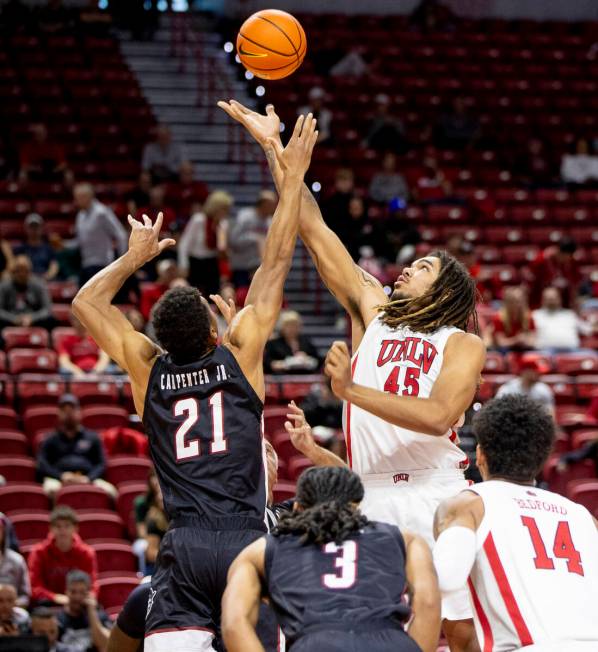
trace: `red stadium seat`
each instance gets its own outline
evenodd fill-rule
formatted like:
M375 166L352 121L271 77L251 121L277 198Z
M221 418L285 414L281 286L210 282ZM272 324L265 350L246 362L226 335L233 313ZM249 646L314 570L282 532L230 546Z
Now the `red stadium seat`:
M51 297L54 302L70 304L76 293L78 288L77 284L71 281L52 281L47 283L47 287ZM49 223L48 228L56 230L57 221ZM56 328L52 334L52 338L56 344Z
M302 455L297 455L288 460L288 473L289 477L293 480L297 480L304 470L313 467L313 463L308 459Z
M56 405L59 398L66 390L66 383L62 377L36 374L22 374L18 379L16 385L20 408L25 409L32 405L39 405L43 404Z
M0 351L0 372L4 373L5 372L6 372L8 368L7 365L6 353L4 351Z
M18 423L17 416L13 408L9 407L0 406L0 428L10 430L18 430Z
M30 327L5 327L2 332L2 336L4 340L6 351L16 348L42 349L48 347L49 339L48 333L44 328Z
M589 480L586 482L578 482L568 493L568 497L572 500L586 507L593 514L598 508L598 480Z
M297 455L298 452L292 443L290 435L284 430L273 433L271 440L274 447L279 457L287 462L293 457Z
M31 458L23 456L15 456L11 457L3 455L0 458L0 475L4 477L8 482L35 482L36 470L35 462Z
M558 373L575 375L580 374L598 373L598 354L594 353L566 353L555 355L555 368Z
M54 347L57 351L61 344L61 343L66 337L70 337L76 334L76 330L71 327L55 327L52 332L52 339Z
M309 382L302 382L286 382L282 384L282 392L281 390L282 397L285 402L293 400L299 402L304 400L310 392L313 386L313 381Z
M137 482L123 482L118 487L118 495L116 503L116 508L118 513L121 517L127 528L129 536L133 539L136 538L136 531L134 509L134 503L136 498L147 493L148 488L147 483Z
M121 607L125 602L131 592L139 583L139 579L128 576L107 578L98 580L98 589L99 593L98 598L99 603L106 609Z
M100 380L74 380L70 382L70 391L79 399L82 406L95 405L99 404L104 405L114 403L118 403L119 395L119 389L113 378L108 377Z
M129 424L129 416L127 411L121 407L110 405L96 406L86 407L82 410L81 420L84 427L94 430L101 430L113 427L127 427Z
M10 369L13 374L28 373L56 373L58 370L58 358L55 351L48 349L33 349L17 348L8 352L8 360Z
M137 571L137 560L131 549L131 545L127 543L120 544L116 543L95 543L93 547L96 553L99 573L112 572L133 573Z
M550 386L554 394L555 399L558 404L570 404L576 400L576 392L574 384L569 376L562 374L561 375L555 374L553 375L546 375L542 376L542 381Z
M568 482L579 479L592 479L596 477L596 469L594 463L588 460L571 464L566 470L561 472L557 471L556 467L558 459L553 457L547 464L544 471L544 476L548 483L551 491L565 495Z
M122 539L124 532L124 525L122 520L119 515L113 512L107 511L86 510L78 512L79 522L79 534L84 540L88 540L96 538L109 539Z
M273 495L275 503L281 502L293 499L296 494L296 487L295 483L287 482L278 482L275 486L273 490Z
M598 425L594 428L585 428L574 430L571 437L571 446L574 450L586 445L587 444L598 440Z
M149 471L152 467L151 461L147 458L131 457L115 457L107 461L105 479L112 484L118 487L125 482L130 482L134 481L146 484Z
M44 493L40 485L33 483L12 483L8 485L0 488L0 512L8 513L17 510L42 511L46 511L50 509L50 502L48 498Z
M21 432L14 430L0 430L0 452L2 455L17 456L28 456L30 451L27 437Z
M63 326L67 326L70 322L71 314L71 310L70 305L64 304L54 303L52 309L52 314L55 319Z
M29 542L40 541L46 538L49 530L50 519L48 512L28 512L26 513L13 513L9 515L17 535L21 542Z
M270 434L284 429L284 424L287 419L288 410L286 406L281 407L275 406L266 406L264 409L264 428L265 432Z
M58 408L56 405L48 405L44 406L34 407L27 408L23 416L23 423L26 434L32 439L38 431L45 430L52 430L57 426Z
M484 374L489 373L504 373L506 370L505 358L501 353L489 351L487 352L485 364L483 371Z
M61 488L55 499L56 505L66 505L71 507L76 511L84 509L105 510L112 510L112 500L105 491L100 488L93 485L69 485Z

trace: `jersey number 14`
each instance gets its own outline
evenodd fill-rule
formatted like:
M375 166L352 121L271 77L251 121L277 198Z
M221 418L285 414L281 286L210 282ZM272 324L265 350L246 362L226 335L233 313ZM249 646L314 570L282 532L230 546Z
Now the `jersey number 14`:
M179 399L173 406L174 416L187 416L175 433L175 453L177 462L184 461L201 456L200 438L185 439L189 432L200 418L199 407L199 401L194 398ZM222 393L221 391L212 395L209 400L212 420L212 440L210 444L210 454L227 452L227 441L224 434L224 423Z
M569 573L574 573L583 576L584 574L582 563L581 554L575 547L573 542L568 521L560 521L558 524L552 550L555 558L563 559L567 561L567 569ZM555 570L555 563L548 553L537 523L534 518L522 515L521 519L524 526L528 529L535 553L534 562L536 568L542 570Z

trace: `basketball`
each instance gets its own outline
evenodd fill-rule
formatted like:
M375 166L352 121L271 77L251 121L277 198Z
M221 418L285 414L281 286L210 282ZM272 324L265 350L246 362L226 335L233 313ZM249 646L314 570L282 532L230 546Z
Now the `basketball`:
M240 59L245 68L259 78L273 80L286 77L295 71L302 63L306 53L307 45L305 33L299 22L290 14L279 10L270 9L257 12L248 18L242 25L237 38L237 52Z

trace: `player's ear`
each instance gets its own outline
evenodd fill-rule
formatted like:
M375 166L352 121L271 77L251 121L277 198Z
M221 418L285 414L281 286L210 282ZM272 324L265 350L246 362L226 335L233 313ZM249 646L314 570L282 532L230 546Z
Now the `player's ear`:
M304 511L304 508L296 501L294 501L293 504L293 511L295 512L299 512Z
M484 479L487 474L487 462L486 457L482 449L478 443L476 449L476 464L482 475Z

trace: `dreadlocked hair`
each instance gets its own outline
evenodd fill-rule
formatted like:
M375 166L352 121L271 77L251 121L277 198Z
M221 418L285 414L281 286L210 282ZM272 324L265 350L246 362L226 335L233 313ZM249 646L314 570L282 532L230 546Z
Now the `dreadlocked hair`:
M368 520L355 505L363 500L364 490L361 481L354 472L345 467L318 467L308 469L300 476L297 487L296 501L302 509L284 514L272 534L277 537L286 534L299 535L301 543L322 545L329 542L341 543L352 533L367 525Z
M394 329L405 326L416 332L430 333L447 326L453 326L466 331L471 319L473 323L473 331L478 335L479 327L476 309L478 294L475 282L464 265L447 252L438 250L428 255L440 259L440 271L438 277L427 291L419 297L391 300L377 309L383 314L382 320L385 324Z

